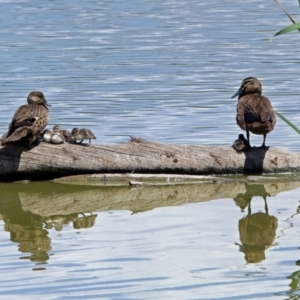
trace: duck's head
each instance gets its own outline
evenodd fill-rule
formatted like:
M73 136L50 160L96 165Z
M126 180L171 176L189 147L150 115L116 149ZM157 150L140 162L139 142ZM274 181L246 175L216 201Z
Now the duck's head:
M33 91L31 92L30 92L27 98L28 105L29 104L37 104L51 107L50 103L49 105L43 93L39 91Z
M255 93L261 94L262 92L262 86L260 82L257 78L253 77L247 77L242 81L240 89L230 98L233 98L237 96L241 97L250 94L257 94Z
M71 133L73 136L78 134L80 131L80 129L75 127L75 128L72 129Z
M61 127L58 125L54 125L53 128L53 132L61 132Z

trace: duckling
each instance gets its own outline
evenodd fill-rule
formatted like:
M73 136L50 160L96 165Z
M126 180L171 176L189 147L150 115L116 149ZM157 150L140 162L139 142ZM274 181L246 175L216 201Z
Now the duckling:
M51 137L51 143L55 144L59 144L64 143L65 140L62 134L57 132L55 134L54 132L52 136Z
M62 130L62 132L66 142L70 143L74 143L75 142L74 138L71 133L67 130Z
M53 125L53 136L51 138L51 143L58 144L64 143L65 139L64 138L63 133L59 125L55 125L54 127Z
M248 147L248 142L246 138L245 138L243 134L239 134L237 141L236 139L232 146L236 151L242 151L247 149Z
M54 133L61 133L61 131L62 131L60 126L58 125L54 125L52 130L53 130Z
M46 126L48 122L49 118L49 112L47 107L52 105L48 104L43 93L39 91L33 91L28 94L27 100L28 104L20 106L16 111L9 126L8 131L2 136L1 140L1 144L4 145L13 142L23 141L30 147L32 143L36 140Z
M77 140L81 141L77 143L81 144L84 139L89 139L89 144L91 144L91 139L96 139L96 138L92 131L88 129L83 129L73 128L73 129L71 133L74 138L75 142L75 144Z
M53 128L53 132L55 133L57 132L61 134L66 142L70 143L74 143L74 139L70 132L67 130L62 130L60 126L58 125L54 125Z
M59 132L52 132L51 130L47 129L45 129L42 134L42 139L43 137L44 142L55 144L59 144L64 143L64 139L63 135Z
M44 142L49 143L51 142L51 138L53 134L53 132L51 130L47 129L45 129L42 133L41 135L43 139Z
M249 132L259 135L263 135L263 142L261 148L266 147L265 142L267 134L273 130L276 123L276 120L270 100L262 95L262 86L260 82L257 78L253 77L248 77L243 80L240 88L231 98L238 96L237 110L236 121L239 126L242 130L245 130L247 135L248 147L251 148L250 143L250 136Z
M85 138L85 139L89 139L89 144L91 144L91 139L96 139L96 138L92 131L88 129L81 129L82 133Z

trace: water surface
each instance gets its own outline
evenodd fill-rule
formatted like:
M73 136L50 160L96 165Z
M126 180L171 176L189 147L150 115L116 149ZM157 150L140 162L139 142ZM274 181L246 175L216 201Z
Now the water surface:
M5 131L15 110L24 103L27 95L33 89L42 90L52 105L50 125L59 124L68 129L76 126L91 128L96 135L98 143L123 143L132 135L155 141L183 144L231 145L241 131L235 123L236 99L230 99L246 76L256 76L262 81L264 94L270 98L275 108L299 126L299 97L300 89L298 47L300 36L297 32L270 40L273 34L291 23L273 1L250 0L246 1L195 1L153 0L111 1L79 0L53 1L0 0L1 17L0 36L0 58L1 106L0 133ZM2 218L0 235L1 261L0 298L7 299L293 299L299 298L299 186L284 184L282 190L278 184L250 186L205 186L204 190L194 186L142 189L90 187L78 187L66 188L54 183L34 183L27 185L0 185L0 211ZM299 151L298 135L278 119L274 132L268 135L266 144ZM282 1L290 13L298 12L297 1ZM252 137L254 145L260 145L263 137Z
M296 237L299 233L299 182L259 184L238 183L161 186L144 188L81 186L48 182L44 183L2 185L0 204L3 228L0 232L1 263L0 272L6 275L1 278L0 295L5 299L11 297L15 299L116 299L241 299L287 299L288 295L296 297L299 289L299 245Z
M1 110L0 131L5 131L15 109L24 102L29 91L33 89L41 89L52 104L50 126L57 123L68 129L78 126L90 127L97 135L99 143L117 143L127 141L133 135L157 141L187 144L231 145L240 131L235 122L236 99L230 99L246 76L256 76L262 81L265 95L271 99L275 108L297 124L299 105L297 95L300 91L297 48L300 36L297 32L270 40L274 33L290 22L273 1L254 0L246 1L161 1L89 1L45 1L41 4L35 1L0 1L0 9L5 12L1 18L0 35L1 40L0 73L2 106ZM279 120L274 133L268 135L267 144L298 150L298 135ZM297 1L282 1L289 12L298 10ZM253 142L261 145L261 137L254 137Z

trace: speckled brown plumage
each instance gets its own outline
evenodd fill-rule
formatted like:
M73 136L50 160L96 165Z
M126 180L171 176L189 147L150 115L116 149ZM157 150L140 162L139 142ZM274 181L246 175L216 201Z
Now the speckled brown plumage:
M3 135L1 139L1 144L4 145L12 142L23 141L29 146L34 142L41 132L46 126L48 122L49 118L49 112L47 106L48 104L45 98L43 93L39 91L33 91L28 95L27 100L28 104L20 106L16 111L9 126L8 132Z
M253 77L249 77L244 79L239 90L231 97L239 96L237 106L237 110L236 121L240 128L246 131L247 135L248 145L250 148L250 137L249 132L255 134L264 136L263 143L261 147L265 147L265 143L266 135L273 130L276 123L276 120L270 100L262 95L262 89L261 84L258 79Z

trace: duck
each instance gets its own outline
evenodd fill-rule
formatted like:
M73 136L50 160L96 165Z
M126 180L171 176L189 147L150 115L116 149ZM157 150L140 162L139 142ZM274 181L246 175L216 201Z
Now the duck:
M248 142L244 135L243 134L239 134L238 139L234 141L233 145L231 146L237 151L242 151L247 150L248 146Z
M1 145L5 145L11 143L22 141L29 147L37 140L43 130L47 126L49 119L49 112L48 107L52 107L48 103L43 93L39 91L33 91L28 94L27 100L28 105L23 105L18 108L15 113L10 124L7 132L2 136L1 141Z
M239 89L231 98L238 96L237 111L236 117L236 121L239 127L246 132L248 144L248 147L251 148L250 141L250 132L257 135L263 135L263 142L260 148L266 147L265 143L267 134L271 132L274 128L276 123L276 119L274 111L271 103L269 99L262 95L262 87L261 83L257 78L253 77L248 77L243 80Z
M91 139L96 139L96 138L92 131L88 129L80 129L76 127L74 128L73 128L71 133L75 141L75 143L79 140L78 144L81 144L83 140L88 139L89 139L89 144L91 144Z
M62 130L60 126L58 125L54 125L53 128L53 132L56 133L60 133L60 135L62 135L65 141L69 143L74 143L74 138L71 133L67 130Z

